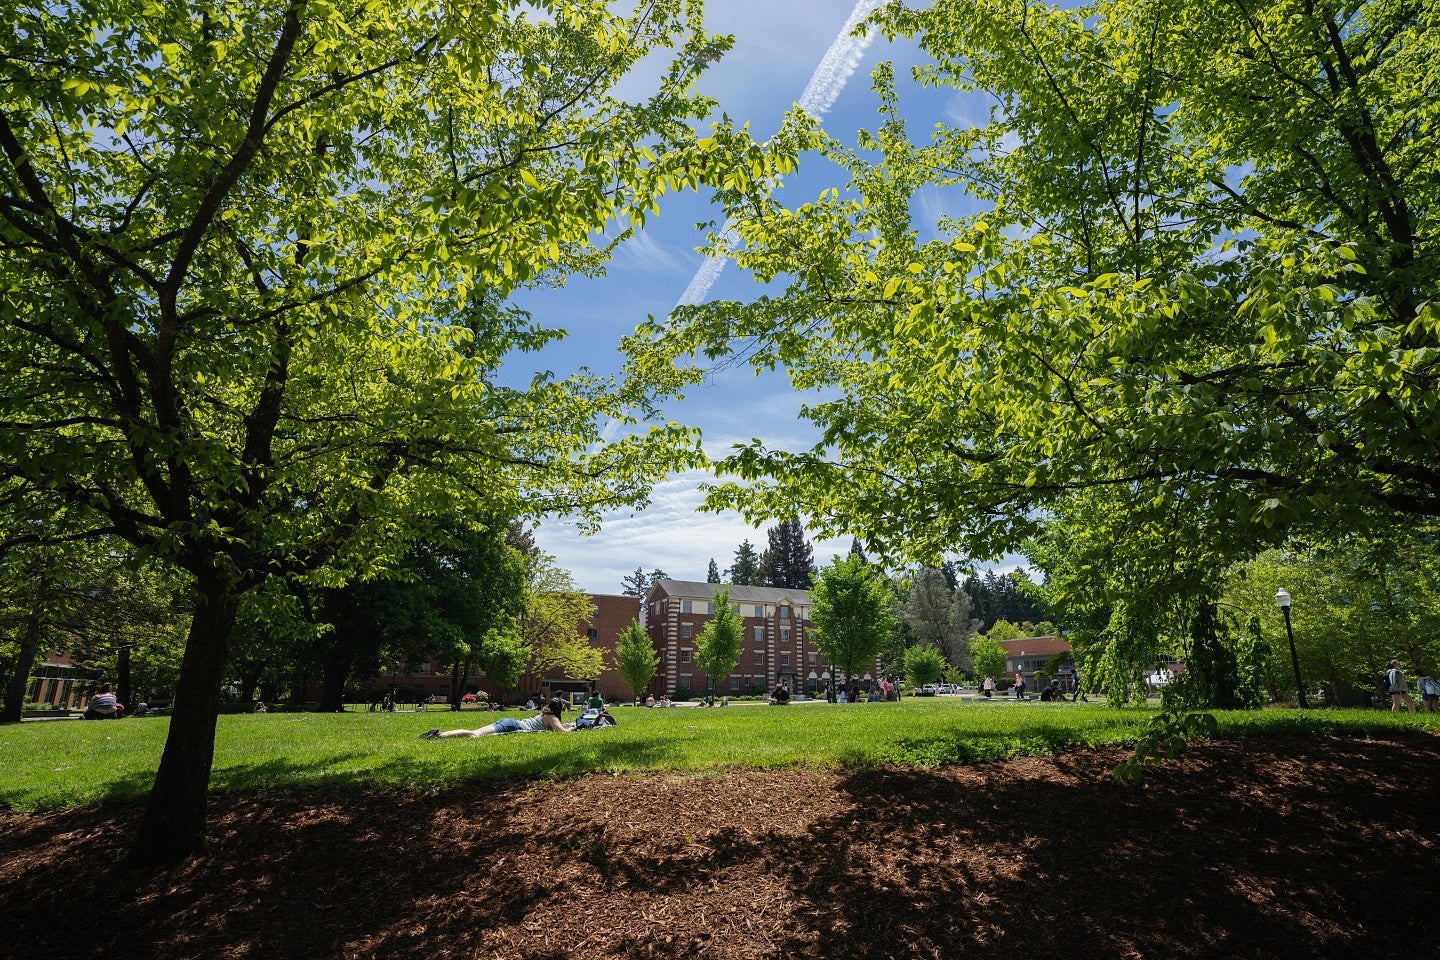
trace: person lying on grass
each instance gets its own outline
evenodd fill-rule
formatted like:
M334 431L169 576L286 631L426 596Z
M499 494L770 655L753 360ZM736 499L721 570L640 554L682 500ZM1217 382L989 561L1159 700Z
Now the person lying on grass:
M420 739L428 739L463 737L476 737L521 732L572 732L561 720L566 705L561 698L551 698L537 715L520 720L509 718L501 718L494 723L475 730L460 729L445 731L432 729L420 735Z

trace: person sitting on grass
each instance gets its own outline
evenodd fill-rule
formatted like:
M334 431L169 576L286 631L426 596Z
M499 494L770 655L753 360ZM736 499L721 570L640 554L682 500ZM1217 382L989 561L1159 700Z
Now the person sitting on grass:
M768 699L768 703L775 705L779 705L788 704L790 697L788 689L778 683L776 688Z
M432 729L420 735L420 739L428 739L463 737L477 737L522 732L571 732L561 719L566 705L561 698L551 698L537 715L520 720L512 718L502 718L487 726L472 730L461 729L445 731Z
M83 715L83 719L117 719L123 716L124 708L112 691L111 685L107 683L101 686L98 693L91 699L88 706Z

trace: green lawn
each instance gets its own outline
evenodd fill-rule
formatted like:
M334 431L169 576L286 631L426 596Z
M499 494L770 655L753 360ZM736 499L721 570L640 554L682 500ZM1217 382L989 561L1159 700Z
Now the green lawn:
M620 773L666 771L701 774L743 767L841 767L886 764L931 765L993 761L1020 755L1052 754L1083 747L1123 746L1134 742L1154 710L1114 710L1098 704L985 703L943 698L888 704L798 704L783 708L749 705L717 709L616 709L619 727L566 735L515 735L489 738L422 741L417 736L430 727L480 726L498 715L472 712L221 715L211 787L222 792L276 791L299 788L342 791L358 786L421 790L486 778L565 778L592 772ZM170 721L164 717L105 722L59 721L0 726L0 804L23 812L142 798L149 789ZM1440 718L1346 710L1270 710L1221 715L1221 736L1348 736L1390 738L1409 732L1440 730Z

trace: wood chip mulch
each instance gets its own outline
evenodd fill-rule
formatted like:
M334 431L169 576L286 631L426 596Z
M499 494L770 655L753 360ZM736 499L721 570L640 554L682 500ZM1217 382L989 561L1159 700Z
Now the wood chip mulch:
M1440 736L1389 739L1201 744L1151 773L1141 788L1117 785L1109 774L1122 753L1094 752L960 768L750 772L713 776L587 777L578 781L473 785L422 796L374 792L346 797L217 798L212 804L206 855L167 872L136 876L117 864L140 811L126 806L30 816L0 811L0 960L178 958L492 958L502 960L577 958L909 958L1061 956L1087 958L1440 958Z

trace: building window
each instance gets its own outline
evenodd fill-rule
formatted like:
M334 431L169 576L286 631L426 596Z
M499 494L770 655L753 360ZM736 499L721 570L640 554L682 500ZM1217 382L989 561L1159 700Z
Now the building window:
M756 650L754 656L754 661L757 668L763 669L765 665L765 651L761 650Z
M597 628L592 627L587 629L587 639L589 643L594 644L599 642L599 636Z
M753 616L757 618L763 618L765 614L764 606L758 604L753 606Z
M781 644L789 644L790 640L790 631L787 627L780 630L780 640Z
M681 601L681 613L693 613L693 605L691 600L685 599Z
M714 614L714 606L713 602L708 602L707 600L705 614Z
M811 670L816 669L818 660L818 655L814 652L810 652L807 657L808 661L808 665Z
M736 675L731 675L730 680L730 689L732 693L737 693L742 689L741 684L741 679Z
M407 673L411 676L429 676L431 665L427 660L426 662L413 665Z
M682 623L679 627L681 639L690 639L692 636L692 625L689 623Z
M782 650L780 653L780 666L787 669L790 665L790 651L786 650Z
M692 649L681 649L679 652L679 662L683 664L687 664L692 662Z
M787 606L781 606L779 609L779 615L781 620L788 620L790 617L790 608Z
M765 638L765 628L757 626L753 629L754 641L757 643L763 643Z

